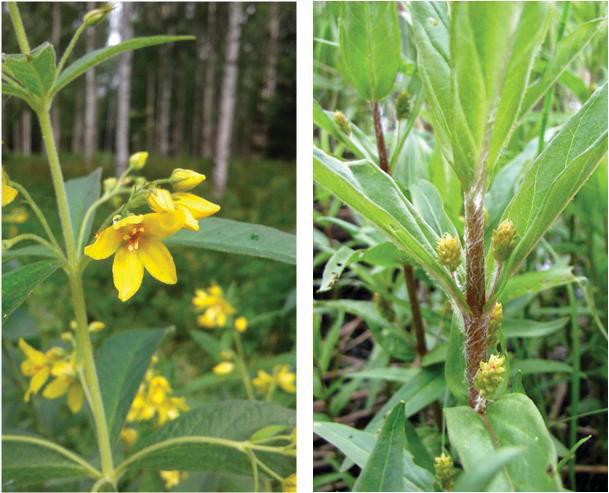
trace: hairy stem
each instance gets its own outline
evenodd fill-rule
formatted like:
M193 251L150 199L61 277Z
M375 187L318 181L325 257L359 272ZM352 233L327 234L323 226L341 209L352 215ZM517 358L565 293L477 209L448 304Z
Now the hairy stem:
M381 169L390 175L390 171L388 163L386 150L384 136L382 128L380 112L379 103L375 101L372 103L372 107L374 123L374 127L376 139L379 158L379 164Z

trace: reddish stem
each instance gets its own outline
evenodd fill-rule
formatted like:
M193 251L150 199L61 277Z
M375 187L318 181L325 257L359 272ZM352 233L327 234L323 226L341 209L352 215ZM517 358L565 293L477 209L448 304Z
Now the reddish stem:
M381 170L389 174L390 174L387 157L384 136L381 123L381 118L380 114L379 103L375 101L372 103L372 107L374 123L374 127L376 138L378 152L379 158L379 163Z

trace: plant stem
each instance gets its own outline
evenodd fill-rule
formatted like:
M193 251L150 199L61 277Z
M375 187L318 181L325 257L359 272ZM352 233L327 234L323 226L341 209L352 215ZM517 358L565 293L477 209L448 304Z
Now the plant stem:
M251 382L250 377L245 360L243 348L241 339L240 334L237 330L233 330L233 333L236 351L237 353L240 370L242 377L247 396L249 400L255 400L254 394Z
M479 402L479 396L473 385L473 380L481 361L485 359L487 338L488 316L484 314L484 308L486 296L485 291L484 219L483 204L483 180L479 180L466 194L464 203L465 215L466 283L466 299L471 311L471 314L464 314L465 338L466 373L469 392L469 403L472 408L476 408Z
M82 33L87 27L86 23L82 23L77 29L63 55L57 68L57 73L60 73L65 65L75 46Z
M79 266L79 256L76 248L74 233L71 221L67 196L60 163L54 139L54 135L48 108L46 104L44 110L37 112L51 172L66 249L68 262L67 269L70 285L74 312L77 325L76 334L76 342L77 362L84 369L85 383L90 398L89 402L95 423L103 476L104 475L114 484L115 478L111 446L105 414L88 327L84 293Z
M378 152L379 158L379 163L381 170L382 170L390 175L390 171L388 163L385 144L381 121L379 103L375 101L376 102L372 102L372 107L374 123L374 127L376 138Z
M13 1L8 3L9 12L10 14L17 38L20 50L26 57L30 57L30 47L20 14L17 3Z
M419 304L416 291L416 284L413 267L409 264L405 264L403 268L409 298L411 303L412 321L417 343L417 352L420 357L424 356L427 352L423 323ZM415 300L415 303L411 302Z

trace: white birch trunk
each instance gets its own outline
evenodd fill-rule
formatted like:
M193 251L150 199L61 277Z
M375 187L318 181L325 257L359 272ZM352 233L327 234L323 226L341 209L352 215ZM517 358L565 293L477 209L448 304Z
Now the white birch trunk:
M117 112L116 135L116 177L120 176L127 168L129 156L129 136L130 128L129 121L131 84L132 52L129 51L121 55L118 67L118 72L119 82L117 90ZM132 4L129 2L122 2L120 32L122 41L133 38L133 32L131 16L132 14Z
M207 57L202 114L202 141L201 152L204 157L210 157L212 153L213 141L213 126L215 83L216 56L214 48L214 42L216 34L216 3L208 3L208 21L207 25L208 31L205 51Z
M97 130L96 126L97 118L97 105L96 92L95 69L91 69L86 72L85 79L86 86L85 105L84 138L84 158L86 167L90 170L97 145ZM85 34L86 38L86 51L89 52L93 51L95 42L95 30L92 28L88 28ZM87 9L92 10L95 6L94 2L87 2Z

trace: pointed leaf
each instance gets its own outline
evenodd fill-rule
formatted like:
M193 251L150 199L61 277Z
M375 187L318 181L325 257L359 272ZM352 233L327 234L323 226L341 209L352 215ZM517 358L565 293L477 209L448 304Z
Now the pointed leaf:
M447 214L444 205L442 197L437 189L433 184L426 180L420 180L410 187L413 204L427 223L440 237L446 233L458 238L459 234Z
M518 447L504 447L494 452L481 463L478 468L464 473L460 476L455 485L454 491L467 492L481 492L488 491L489 486L495 477L501 470L505 466L524 450Z
M81 224L89 207L100 197L101 191L101 183L102 169L98 168L87 175L66 181L65 185L69 203L71 220L74 233L77 239L80 230ZM91 231L93 216L85 228L85 243L88 242Z
M28 91L37 96L41 96L47 93L53 84L56 75L55 54L53 46L50 43L46 42L31 51L30 56L20 55L9 55L3 56L3 62L11 75L17 81Z

